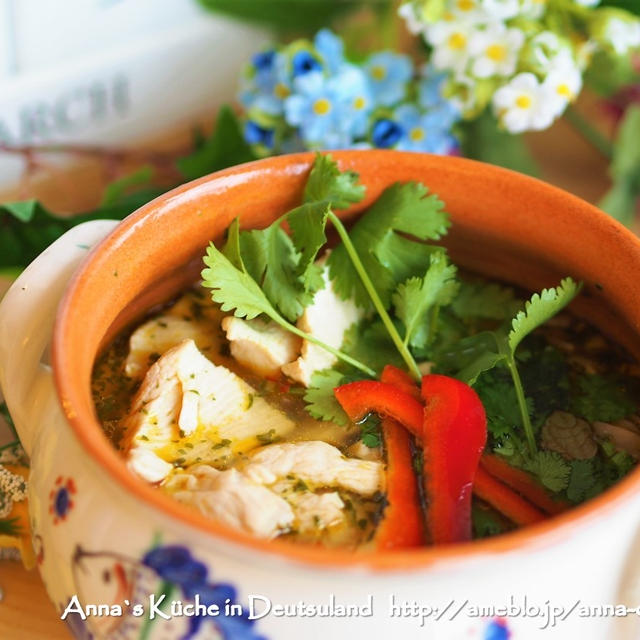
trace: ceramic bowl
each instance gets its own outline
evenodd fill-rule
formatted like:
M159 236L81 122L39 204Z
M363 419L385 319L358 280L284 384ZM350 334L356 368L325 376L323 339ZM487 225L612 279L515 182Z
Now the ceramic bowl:
M639 571L640 469L600 497L542 524L493 539L418 551L359 554L259 540L210 520L163 495L132 475L100 429L90 394L90 378L95 357L116 332L155 303L166 300L197 277L204 248L239 214L245 227L262 227L298 202L314 156L303 154L274 158L231 168L178 188L143 207L120 224L98 220L73 229L40 256L16 282L0 306L0 372L3 391L32 464L29 503L38 564L50 596L78 638L228 638L284 640L306 638L511 638L530 640L546 625L545 637L594 639L636 637L638 615L587 617L583 606L621 603L634 607L640 602ZM586 284L574 308L636 356L640 356L640 244L632 234L586 202L529 177L468 160L398 152L356 151L334 153L341 167L355 169L367 187L367 200L343 215L349 220L395 181L421 180L444 200L454 223L447 240L454 262L475 271L536 290L570 275ZM171 620L149 614L163 593L168 602L220 604L207 618L173 614ZM303 615L293 604L322 606Z

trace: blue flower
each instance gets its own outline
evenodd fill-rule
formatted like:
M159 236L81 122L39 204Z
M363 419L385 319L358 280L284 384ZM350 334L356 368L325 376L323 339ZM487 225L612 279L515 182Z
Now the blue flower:
M364 67L369 79L373 96L377 103L384 106L391 106L399 102L406 96L407 84L411 79L413 74L413 66L410 57L389 52L381 52L371 56Z
M386 149L394 147L402 137L404 132L400 125L393 120L386 118L381 118L374 123L371 134L373 145L378 148Z
M448 73L444 72L438 72L431 64L425 64L421 70L421 77L418 84L418 100L420 105L424 108L431 108L441 104L444 100L442 92L445 83L448 77Z
M438 115L422 112L415 106L411 104L405 104L395 110L394 117L404 132L395 148L400 150L426 152L443 155L452 153L457 147L456 139L450 134L448 127L442 127Z
M323 60L329 73L334 74L338 72L344 63L344 46L341 39L328 29L322 29L316 35L314 39L314 45L316 50Z
M344 65L341 72L336 76L335 83L340 86L343 100L342 119L342 124L352 138L362 137L366 134L369 124L369 118L374 106L374 102L366 75L360 68L354 65Z
M286 57L272 49L261 53L255 54L242 82L242 86L239 96L239 100L246 110L254 110L271 115L281 115L283 110L283 100L291 93L291 80L287 71L288 61Z
M321 73L311 73L297 78L294 85L295 89L294 94L285 100L284 107L286 119L289 124L298 128L303 141L310 147L333 149L349 147L351 141L343 119L344 115L345 92L344 88L337 78L326 79Z
M247 143L251 145L258 145L263 146L269 149L273 149L274 145L275 131L274 129L266 128L251 120L249 120L245 123L244 132L244 137Z
M293 79L316 71L322 71L322 65L314 55L309 51L304 49L295 53L291 61Z

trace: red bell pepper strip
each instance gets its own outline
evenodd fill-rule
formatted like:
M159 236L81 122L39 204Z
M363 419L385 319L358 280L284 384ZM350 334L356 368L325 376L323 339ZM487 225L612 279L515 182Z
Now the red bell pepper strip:
M383 550L418 547L424 545L424 519L421 507L417 480L412 461L411 437L408 431L393 419L385 418L382 423L382 431L386 456L386 493L387 505L384 510L383 518L378 526L375 537L376 549Z
M541 511L490 474L481 466L476 473L474 485L474 494L489 504L513 522L522 526L533 524L544 520L547 516Z
M381 376L382 382L389 383L408 393L419 400L421 399L420 390L413 378L406 372L393 365L386 365L383 370Z
M524 497L539 509L551 515L559 514L571 507L566 501L553 499L539 482L527 472L512 466L496 455L484 454L481 459L480 465L491 475Z
M486 417L483 405L474 390L469 386L453 378L440 375L428 375L423 377L421 391L425 403L422 439L424 456L423 481L427 503L427 530L432 542L436 544L453 543L471 539L471 499L474 480L487 436Z
M380 416L393 418L417 437L421 438L423 419L423 406L421 402L408 393L389 383L366 380L346 384L334 389L334 395L351 420L355 423L359 422L372 412L378 413Z

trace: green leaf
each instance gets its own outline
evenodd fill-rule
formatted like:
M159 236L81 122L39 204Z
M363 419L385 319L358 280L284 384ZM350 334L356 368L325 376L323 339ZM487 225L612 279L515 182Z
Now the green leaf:
M24 268L52 243L72 227L87 221L97 219L122 219L138 206L132 206L129 200L110 207L99 208L94 211L70 217L60 217L53 214L35 200L0 204L0 268Z
M22 531L21 527L18 524L19 520L18 516L14 518L6 519L0 519L0 535L9 536L15 537L21 535Z
M191 154L179 159L176 164L186 180L193 180L213 172L232 166L257 159L250 147L245 141L237 118L229 105L223 105L219 110L215 127L211 136L207 139Z
M640 196L640 149L636 143L640 136L640 106L632 105L627 110L621 124L615 141L613 159L610 169L613 184L610 190L604 197L600 204L602 209L624 224L629 224L634 221L637 205L637 201Z
M507 336L508 345L513 355L521 341L530 333L554 316L571 302L580 290L580 286L570 278L564 278L558 287L545 289L539 294L534 294L525 306L525 310L518 313L511 323L511 330Z
M506 529L505 524L496 511L474 500L472 506L472 521L474 534L474 538L484 538L502 534Z
M334 388L341 385L343 380L344 374L335 370L329 369L315 373L312 377L311 383L304 395L304 399L307 404L306 409L311 416L320 420L335 422L343 427L350 423L348 417L336 399L334 393Z
M631 14L640 15L640 3L637 2L637 0L603 0L600 6L603 7L614 7L625 10L631 13Z
M623 380L619 380L613 377L606 377L599 375L581 375L576 382L576 388L571 398L571 412L591 422L599 421L606 422L613 422L627 417L638 411L638 403L634 398L632 390L628 388Z
M580 503L590 494L596 483L596 476L593 460L575 460L570 463L571 469L566 493L569 500L575 503Z
M344 16L348 13L361 7L363 3L355 1L301 0L198 0L201 5L209 10L225 14L237 19L253 22L272 28L278 31L312 33L321 28L329 25L331 21ZM377 0L387 4L389 0Z
M202 271L203 286L211 289L212 300L220 304L223 311L233 311L235 316L250 319L254 318L263 313L273 318L275 314L272 306L266 296L258 285L243 269L236 266L220 251L211 242L203 260L207 268Z
M306 291L312 292L324 287L324 282L322 278L322 268L314 264L319 250L325 245L327 240L325 232L327 218L330 208L329 203L321 201L308 203L297 208L287 214L286 218L291 230L291 236L294 246L300 254L296 271Z
M430 265L423 278L413 277L400 284L392 297L397 317L405 324L405 342L419 348L425 347L433 328L434 320L429 316L433 309L450 303L458 290L458 284L455 278L457 270L455 266L449 263L443 251L431 254Z
M100 207L108 207L119 203L126 199L128 195L131 195L131 190L135 188L148 187L151 185L154 178L154 171L152 167L148 165L140 168L129 174L111 182L104 190Z
M460 319L482 319L505 320L513 317L522 306L522 302L516 298L513 289L496 283L491 283L484 281L471 281L461 280L460 288L450 307Z
M447 230L450 223L441 201L436 195L427 195L427 188L419 183L394 184L385 190L381 196L350 230L350 237L366 271L375 286L384 305L388 308L392 292L398 284L412 275L419 275L424 272L433 249L399 234L407 234L422 241L439 239ZM329 258L330 275L338 295L345 299L353 297L358 305L364 308L371 308L371 301L357 273L351 263L344 246L340 245L334 250ZM408 252L413 250L421 253L425 259L419 272L408 274L404 271L400 273L394 270L398 263L394 253L400 245Z
M333 209L345 209L354 204L359 202L364 198L366 189L359 181L359 175L351 170L341 171L330 155L317 153L315 160L304 190L304 202L328 202Z
M538 477L541 483L550 490L557 493L567 488L571 470L568 463L563 459L561 455L555 452L545 451L539 451L534 458L525 464L525 468Z
M522 136L510 134L500 129L496 120L490 111L486 111L476 119L462 124L462 147L464 156L517 171L534 176L538 176L540 171L527 146Z
M482 332L477 334L464 338L436 354L435 359L440 370L470 385L474 385L481 374L494 368L500 361L504 360L504 355L498 353L495 335L491 332Z
M400 367L405 366L402 358L389 335L382 321L376 318L372 321L363 321L352 326L345 334L343 342L343 350L350 355L373 369L379 374L387 363Z

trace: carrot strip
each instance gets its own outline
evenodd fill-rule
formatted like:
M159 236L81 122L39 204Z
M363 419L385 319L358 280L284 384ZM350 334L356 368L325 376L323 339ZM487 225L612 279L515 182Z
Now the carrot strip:
M526 498L534 505L545 512L551 515L559 514L571 507L565 500L554 500L543 487L529 473L511 466L497 455L484 454L481 459L480 465L490 474Z
M481 465L476 472L473 489L474 494L492 506L505 516L516 524L524 526L543 521L547 516L542 512L501 482L488 473Z

